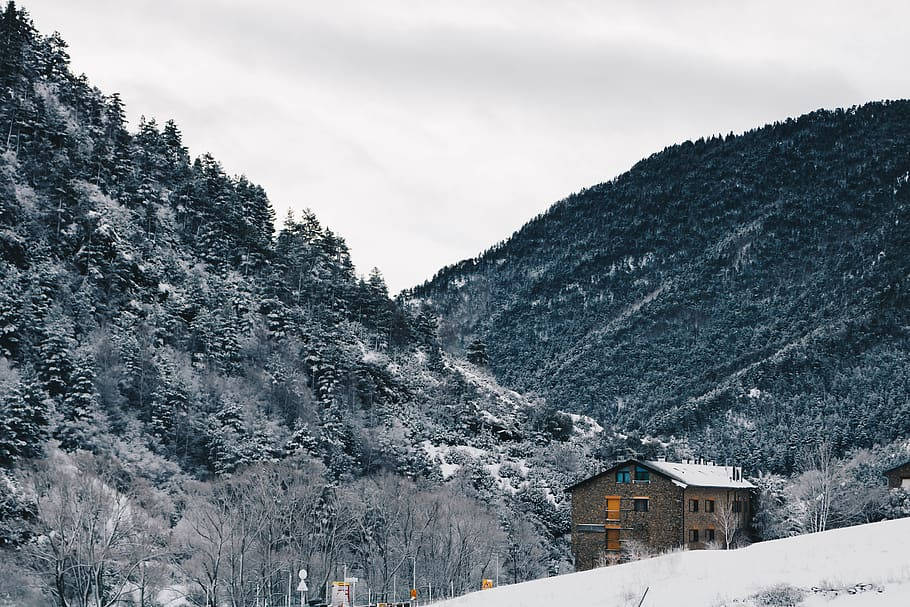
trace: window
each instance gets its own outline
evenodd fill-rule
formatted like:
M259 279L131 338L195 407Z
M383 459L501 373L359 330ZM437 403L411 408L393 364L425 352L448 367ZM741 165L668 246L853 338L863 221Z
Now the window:
M616 473L616 483L631 483L631 473L629 467L620 469Z
M606 496L606 519L609 521L616 521L620 520L620 508L621 500L619 496Z
M715 541L715 530L710 528L705 530L705 541L707 542L711 542Z
M633 500L634 512L649 512L649 498L634 498Z
M697 529L690 529L689 532L689 542L691 543L695 543L699 542L699 530Z
M732 504L732 512L737 513L743 512L742 511L743 502L739 500L734 500Z
M689 502L689 512L698 512L699 510L699 504L697 499L690 499Z
M715 501L713 500L705 500L704 512L711 513L715 512Z
M650 482L649 470L641 466L635 466L635 482Z
M605 528L603 524L578 524L576 529L580 532L594 532L603 533L605 532Z

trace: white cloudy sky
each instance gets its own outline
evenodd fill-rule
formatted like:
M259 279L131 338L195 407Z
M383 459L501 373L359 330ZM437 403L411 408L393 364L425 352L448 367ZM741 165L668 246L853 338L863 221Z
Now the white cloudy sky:
M360 273L379 265L393 290L419 283L444 265L471 256L504 237L553 202L582 187L613 178L641 158L669 144L714 133L736 131L822 107L846 106L876 99L910 97L910 5L897 2L732 2L651 2L472 0L433 2L426 0L283 0L20 0L44 33L59 29L69 44L74 67L105 91L122 93L133 124L141 114L178 121L193 154L211 151L231 173L243 173L266 188L282 219L287 208L312 208L322 221L347 239Z

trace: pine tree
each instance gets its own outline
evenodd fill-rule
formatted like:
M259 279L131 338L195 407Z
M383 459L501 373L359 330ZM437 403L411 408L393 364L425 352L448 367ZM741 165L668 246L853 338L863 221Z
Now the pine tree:
M61 409L62 419L55 435L60 440L62 449L70 450L81 449L94 450L97 446L96 438L106 430L101 422L100 408L94 384L95 375L93 362L89 356L82 355L74 360L69 386Z
M28 67L28 53L35 36L35 31L27 14L23 9L17 9L15 2L11 1L6 4L0 23L0 84L4 91L17 88L21 78L26 75Z
M39 345L41 360L39 364L39 377L43 384L44 388L51 397L59 400L66 395L73 371L72 350L75 344L72 334L72 323L59 309L52 312L44 328L45 337Z
M22 315L24 304L23 294L19 284L18 271L0 262L0 356L15 359L18 353L20 344L20 336L22 332Z
M47 397L37 386L33 380L22 381L12 390L0 399L0 463L8 465L23 457L34 457L40 454L46 435L48 420L48 410Z
M388 290L383 276L381 272L377 267L373 267L370 271L367 283L377 297L388 298Z
M470 362L479 366L484 366L488 364L487 347L486 343L480 339L476 339L467 347L466 357Z
M107 127L107 155L102 160L102 166L101 185L106 187L106 191L115 192L123 191L128 176L132 171L131 148L130 150L131 137L126 129L126 114L123 102L118 92L113 94L108 98L105 116Z
M209 465L214 472L219 475L228 474L234 471L237 467L250 462L247 451L248 447L242 409L238 403L231 401L221 401L219 410L209 417L208 430L208 451Z
M170 444L175 438L177 421L187 413L189 401L185 391L169 373L158 384L151 396L151 403L148 423L151 434L164 445Z
M313 436L307 424L299 419L295 421L293 433L285 445L285 453L289 456L301 454L318 455L318 441Z

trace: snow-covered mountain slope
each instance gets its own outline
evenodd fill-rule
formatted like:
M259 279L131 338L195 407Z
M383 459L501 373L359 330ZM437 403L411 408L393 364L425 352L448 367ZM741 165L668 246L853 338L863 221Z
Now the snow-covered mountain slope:
M681 607L738 607L799 605L803 607L906 607L910 601L910 523L910 518L852 527L762 543L735 551L683 551L651 559L482 591L434 604L440 607L471 607L636 606L648 588L642 607L674 606Z

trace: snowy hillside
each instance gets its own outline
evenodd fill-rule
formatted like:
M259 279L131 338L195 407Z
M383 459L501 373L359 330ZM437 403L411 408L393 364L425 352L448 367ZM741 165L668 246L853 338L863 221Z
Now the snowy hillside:
M679 552L657 558L493 589L434 604L440 607L477 607L636 606L648 587L643 607L672 605L682 607L760 606L905 607L910 604L910 525L909 518L852 527L756 544L740 550ZM791 599L802 594L802 602Z

